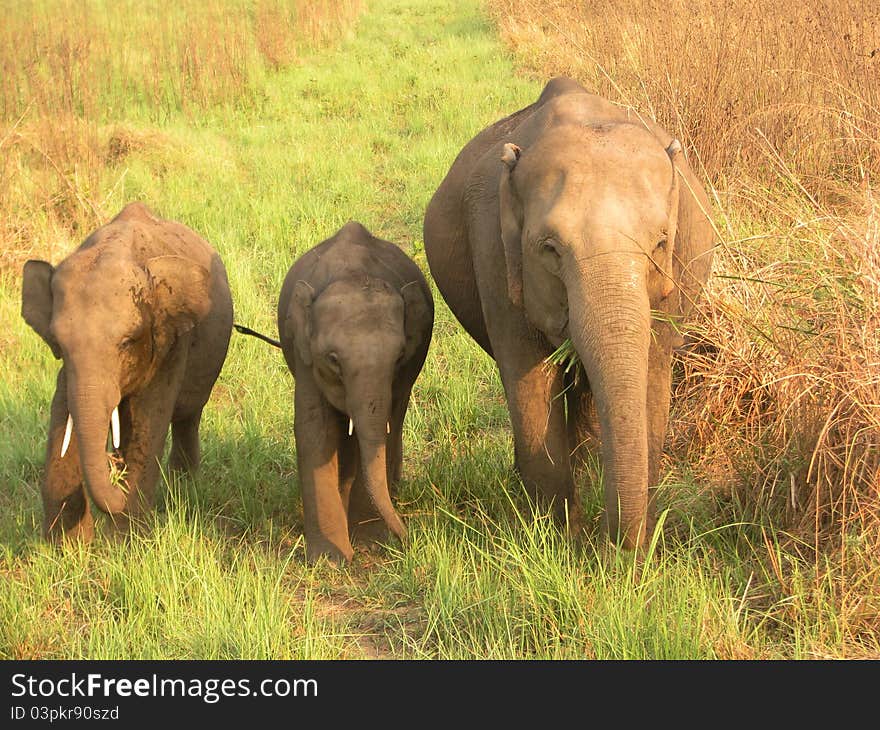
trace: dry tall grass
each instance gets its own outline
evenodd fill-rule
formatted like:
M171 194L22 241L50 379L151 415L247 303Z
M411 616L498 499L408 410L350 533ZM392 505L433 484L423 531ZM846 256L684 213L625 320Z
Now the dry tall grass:
M804 179L820 183L831 176L838 180L859 181L869 172L880 172L880 6L870 0L815 0L782 4L768 0L735 3L730 0L540 0L490 0L489 5L511 45L536 71L572 75L599 94L649 114L696 150L709 176L740 175L744 165L750 173L771 168L766 150L770 148Z
M157 135L142 129L114 126L122 117L151 125L184 112L195 116L218 104L246 108L258 105L262 79L266 72L296 62L298 56L331 42L352 24L361 9L361 0L211 0L206 2L67 0L25 0L4 4L0 35L0 208L0 270L20 262L36 236L76 240L107 216L99 192L105 168Z
M714 276L700 310L695 335L697 346L682 356L670 453L717 493L728 496L757 519L788 530L814 551L858 545L862 555L880 549L880 204L873 187L880 174L880 6L869 0L808 0L804 3L734 2L727 0L488 0L491 11L518 57L542 78L568 73L597 93L656 118L684 142L691 162L704 173L715 198L720 242Z

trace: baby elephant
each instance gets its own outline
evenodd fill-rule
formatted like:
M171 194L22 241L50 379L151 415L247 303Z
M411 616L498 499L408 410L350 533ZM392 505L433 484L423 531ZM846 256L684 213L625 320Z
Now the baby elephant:
M374 237L359 223L349 222L332 237L301 256L288 272L281 291L278 312L278 328L285 359L295 379L295 434L308 560L327 554L332 560L352 559L351 537L376 524L386 536L385 526L401 539L406 531L390 499L389 485L399 480L402 460L402 427L412 387L424 363L432 335L434 310L431 292L419 267L394 244Z
M63 362L52 403L44 480L42 486L45 537L56 540L65 535L91 539L94 529L86 495L122 527L152 507L161 455L170 423L173 435L170 467L194 469L199 463L198 431L201 414L226 356L232 326L232 303L225 270L216 252L205 240L183 225L157 218L141 203L132 203L92 234L56 268L44 261L28 261L23 269L22 316ZM108 425L111 430L116 463L124 462L122 481L112 480L107 448Z

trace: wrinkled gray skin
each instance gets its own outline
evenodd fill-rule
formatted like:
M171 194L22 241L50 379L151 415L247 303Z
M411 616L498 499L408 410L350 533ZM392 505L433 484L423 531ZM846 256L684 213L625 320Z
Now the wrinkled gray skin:
M86 495L123 530L153 506L159 464L170 423L173 433L170 468L194 470L200 462L198 429L201 415L226 356L232 322L232 303L224 267L211 245L180 223L158 219L141 203L128 204L112 221L95 231L56 268L44 261L28 261L23 269L22 316L63 362L52 403L42 496L44 509L43 535L55 541L66 535L90 540L94 524ZM118 404L120 439L118 454L124 461L128 495L111 481L107 445L111 414ZM72 417L73 429L66 456L61 455L68 414Z
M524 482L536 495L552 499L558 515L576 527L580 518L573 476L593 438L601 437L607 528L611 537L630 549L642 545L654 522L653 489L657 482L670 404L671 350L681 339L666 319L683 320L709 274L713 236L707 197L675 140L655 124L591 94L568 78L550 80L537 102L482 131L462 150L429 204L424 221L424 237L429 267L445 300L464 327L496 361L504 386L514 433L516 466ZM582 361L589 382L572 383L559 367L545 366L544 359L569 336ZM664 314L652 320L652 308Z
M288 272L281 291L278 309L278 328L285 359L295 379L295 435L308 560L325 554L335 561L352 559L352 537L379 540L387 536L387 529L403 540L405 528L392 503L389 486L399 481L402 462L402 427L413 385L423 365L429 347L433 325L433 299L420 268L394 244L374 237L360 223L350 221L333 236L301 256Z

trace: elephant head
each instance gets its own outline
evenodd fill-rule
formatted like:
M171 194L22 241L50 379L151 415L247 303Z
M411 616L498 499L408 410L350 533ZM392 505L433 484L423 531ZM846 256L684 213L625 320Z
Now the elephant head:
M331 406L349 418L348 437L358 438L361 474L366 491L388 528L401 539L405 538L406 530L391 501L387 478L386 447L392 408L392 385L400 368L412 358L423 341L422 334L432 316L418 282L410 282L398 290L384 281L366 276L353 276L332 282L317 295L310 284L303 280L296 281L290 317L299 359L312 370L317 385Z
M610 534L630 548L640 545L644 537L648 474L648 450L646 412L648 357L651 335L651 314L673 290L672 261L678 211L679 186L675 160L682 149L676 140L665 149L649 131L634 124L560 125L524 149L509 143L503 146L499 193L500 219L510 298L554 347L570 338L584 366L599 414L604 468L604 486Z
M61 457L66 453L71 431L75 429L86 488L97 507L112 515L126 508L126 494L111 484L106 447L108 422L111 426L114 447L121 445L119 405L150 381L180 336L192 329L210 310L209 271L189 259L172 255L154 257L141 266L126 255L120 242L118 249L85 246L54 268L46 261L29 260L23 269L22 316L64 363L69 415Z

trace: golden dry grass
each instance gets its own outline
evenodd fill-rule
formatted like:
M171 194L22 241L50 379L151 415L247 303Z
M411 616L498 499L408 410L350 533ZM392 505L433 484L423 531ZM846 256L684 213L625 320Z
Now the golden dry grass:
M183 111L195 119L212 107L227 105L258 109L264 75L332 42L349 29L361 10L361 0L239 0L173 4L125 0L108 4L100 0L23 0L6 8L0 28L0 181L0 272L20 265L38 239L43 254L62 253L110 215L100 191L109 187L103 177L130 152L168 143L150 126Z
M360 11L360 0L240 0L171 4L127 0L107 4L99 0L25 0L6 13L0 32L0 118L10 122L33 108L37 117L66 113L87 118L104 117L107 105L133 100L143 105L149 115L158 116L166 111L191 108L202 109L217 102L247 103L249 87L261 76L266 66L277 67L294 63L301 52L310 51L338 37Z
M541 77L570 74L597 93L655 118L683 141L692 164L704 175L715 201L719 243L713 277L699 309L691 348L682 354L670 437L672 458L723 501L733 501L745 516L789 530L799 546L816 555L823 549L875 554L880 547L880 205L874 185L880 174L880 6L868 0L734 3L724 0L651 0L576 2L572 0L489 0L490 11L522 64ZM876 563L866 567L876 582ZM870 621L880 623L877 606Z
M817 185L829 176L851 182L880 171L880 8L870 0L816 0L781 4L766 0L745 3L726 0L603 0L490 0L489 5L508 42L530 67L542 74L570 74L600 95L647 113L680 137L714 180L720 175L739 177L744 166L750 173L771 168L768 149Z

